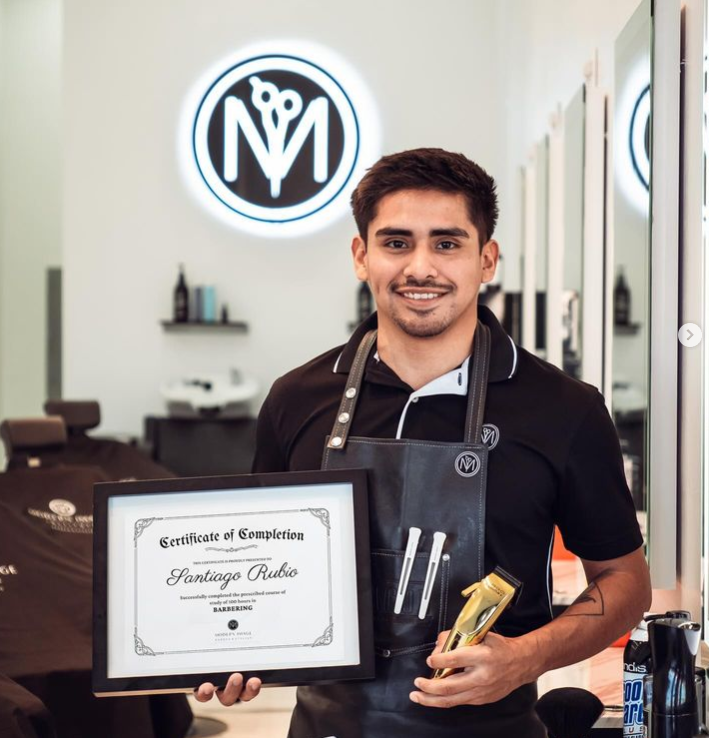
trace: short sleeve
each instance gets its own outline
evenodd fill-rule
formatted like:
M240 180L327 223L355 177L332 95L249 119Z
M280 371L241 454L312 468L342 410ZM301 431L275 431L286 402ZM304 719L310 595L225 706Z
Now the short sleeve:
M256 447L252 468L252 473L266 473L287 471L287 460L281 450L282 446L273 422L270 410L270 394L263 404L257 420Z
M567 548L583 559L599 561L615 558L631 553L643 544L634 506L625 478L622 455L616 430L601 395L597 391L593 401L573 438L563 476L557 512L557 522Z

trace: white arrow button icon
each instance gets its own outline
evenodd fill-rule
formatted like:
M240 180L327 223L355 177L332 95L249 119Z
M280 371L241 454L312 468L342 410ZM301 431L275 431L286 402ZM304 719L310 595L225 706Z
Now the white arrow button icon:
M686 347L695 347L702 341L702 332L700 327L693 323L687 323L682 326L678 332L678 337L681 344Z

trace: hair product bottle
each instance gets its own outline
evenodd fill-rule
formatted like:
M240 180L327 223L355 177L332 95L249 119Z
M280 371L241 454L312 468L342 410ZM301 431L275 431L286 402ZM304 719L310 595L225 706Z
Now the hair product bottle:
M179 264L179 275L177 284L174 290L173 305L173 318L174 322L179 323L189 322L189 294L184 273L184 264Z
M625 277L624 268L620 267L614 290L614 324L617 326L628 326L630 323L630 311L631 307L630 296L630 291Z
M357 321L360 323L367 319L373 312L373 297L367 282L362 281L360 284L357 297Z

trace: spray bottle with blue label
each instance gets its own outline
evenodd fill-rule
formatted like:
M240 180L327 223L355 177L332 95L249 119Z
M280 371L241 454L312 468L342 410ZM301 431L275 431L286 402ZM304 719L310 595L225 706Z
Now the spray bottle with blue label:
M643 677L651 670L651 653L648 638L647 622L643 619L632 632L624 650L623 659L623 703L624 709L623 732L624 738L643 738L645 734L643 719Z

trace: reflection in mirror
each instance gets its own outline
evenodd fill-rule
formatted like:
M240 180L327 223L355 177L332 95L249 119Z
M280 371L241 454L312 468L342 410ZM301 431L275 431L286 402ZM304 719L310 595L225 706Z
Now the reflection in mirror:
M582 345L582 297L584 246L583 240L584 230L584 172L585 86L578 90L564 112L564 234L562 316L563 370L577 379L581 379Z
M536 223L535 244L535 272L536 316L535 320L536 354L545 359L546 353L546 312L548 275L547 274L549 223L549 137L547 136L537 144L535 154L535 170L536 174L535 191L535 219Z
M614 251L613 268L612 409L622 446L627 479L637 510L646 510L647 489L646 476L648 403L650 222L649 218L651 30L650 0L644 0L617 39L615 47L615 86L616 94L614 132L613 217Z
M533 159L530 155L530 162L521 170L522 236L521 270L522 276L522 308L521 345L527 350L534 353L536 349L536 320L535 316L536 294L535 264L536 260L536 206L535 187L536 177Z

